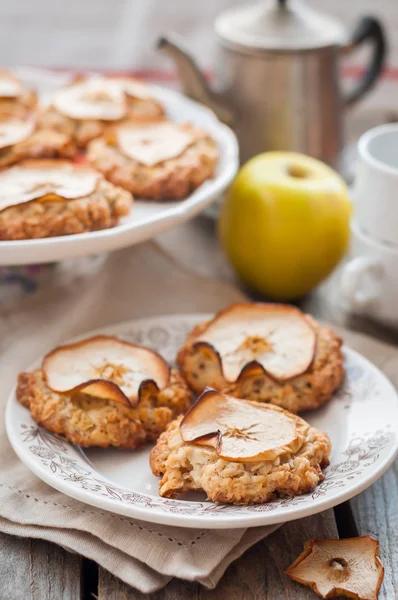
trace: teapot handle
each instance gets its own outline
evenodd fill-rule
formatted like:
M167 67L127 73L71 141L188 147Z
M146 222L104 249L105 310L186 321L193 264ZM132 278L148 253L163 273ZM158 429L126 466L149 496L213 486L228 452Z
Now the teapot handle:
M371 16L363 16L360 20L351 36L350 41L341 49L344 54L350 52L363 43L367 41L371 42L373 47L372 56L368 67L356 87L347 94L344 99L345 106L351 106L355 103L367 92L371 89L379 77L381 73L384 63L387 49L386 37L382 26L379 20Z

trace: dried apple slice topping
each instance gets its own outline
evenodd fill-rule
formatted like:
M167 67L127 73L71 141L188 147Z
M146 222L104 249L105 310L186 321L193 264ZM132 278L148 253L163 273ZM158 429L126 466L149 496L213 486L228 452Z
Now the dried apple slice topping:
M195 138L193 132L186 130L175 124L168 122L161 122L148 125L129 125L118 127L116 133L117 143L121 151L130 158L150 167L169 159L180 156L185 149L192 144Z
M112 336L99 335L72 344L59 347L52 351L43 359L42 368L48 387L54 391L61 393L80 391L93 396L127 404L134 406L138 403L143 385L153 383L159 391L167 385L169 378L169 367L162 357L150 349L133 344Z
M309 427L307 423L300 418L272 405L258 403L237 398L208 389L200 397L185 416L180 425L180 435L185 442L214 447L221 458L237 462L274 461L278 456L289 453L296 453L303 444L304 437Z
M22 93L23 88L21 84L17 78L10 73L2 71L4 72L0 72L0 98L15 98L19 97Z
M23 141L27 139L33 133L34 127L34 123L32 120L28 121L23 121L19 119L11 118L0 121L0 148L3 149Z
M140 99L147 99L153 97L150 88L144 83L138 80L134 79L121 77L118 77L111 80L119 85L124 92L129 96Z
M259 365L263 370L276 380L283 381L304 373L310 366L313 360L315 350L316 334L314 329L301 311L291 306L272 304L248 304L243 303L234 305L218 314L203 333L198 337L195 345L207 344L213 347L219 357L224 377L229 382L235 382L247 366Z
M309 587L321 598L330 598L338 596L342 596L358 600L376 600L384 577L384 569L379 557L379 543L368 535L363 537L336 540L324 539L314 539L306 542L304 551L286 571L286 574L294 580Z
M106 78L98 77L94 77L58 90L54 95L52 102L54 106L58 111L71 118L82 120L117 120L122 118L126 115L127 109L125 95L121 86L115 82Z
M40 199L63 200L71 200L87 196L95 191L95 190L102 175L91 169L75 165L67 162L47 160L30 160L0 172L0 211L12 206L17 205Z

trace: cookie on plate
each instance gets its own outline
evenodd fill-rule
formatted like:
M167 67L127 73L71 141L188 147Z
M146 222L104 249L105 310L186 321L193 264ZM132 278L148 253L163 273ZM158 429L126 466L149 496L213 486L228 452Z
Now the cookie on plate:
M23 120L31 116L37 105L37 97L36 93L29 89L12 73L0 68L0 119L12 117Z
M132 195L105 180L101 174L88 167L80 166L61 160L38 160L24 161L0 172L0 240L14 240L60 236L110 228L116 225L121 217L129 213L132 203Z
M302 419L276 406L240 399L209 389L205 391L185 416L174 420L159 438L150 455L150 465L154 474L162 478L159 485L160 496L172 498L185 491L204 491L212 502L239 504L265 503L278 497L287 497L311 492L324 478L322 471L329 463L331 444L327 434L312 427Z
M200 393L208 386L235 396L261 402L269 402L295 413L306 410L315 409L327 401L340 385L344 374L343 356L341 350L342 340L330 329L322 326L293 306L273 304L237 303L221 311L212 319L196 326L189 335L185 344L178 352L177 363L188 384L196 393Z
M89 78L81 77L71 84L56 91L50 103L42 112L39 123L40 128L55 130L68 135L79 147L84 148L93 139L102 135L109 125L128 119L140 122L160 118L164 115L164 110L161 104L153 96L149 87L132 77L107 78L98 76Z
M158 436L175 417L187 411L190 405L191 394L177 370L171 369L163 358L154 351L111 336L98 335L75 343L56 348L43 359L41 368L31 372L20 373L17 388L17 399L29 408L35 421L50 431L65 437L68 441L84 447L93 446L107 447L112 446L128 449L139 447L148 441L156 440Z
M0 168L4 168L30 158L58 158L71 159L75 157L76 153L76 148L69 136L55 131L37 131L34 118L19 119L14 117L0 117Z
M93 141L88 147L87 160L110 181L128 190L138 198L159 201L184 198L214 174L219 155L215 141L203 130L189 123L181 124L173 123L164 119L155 123L139 124L127 123L114 128L103 137Z

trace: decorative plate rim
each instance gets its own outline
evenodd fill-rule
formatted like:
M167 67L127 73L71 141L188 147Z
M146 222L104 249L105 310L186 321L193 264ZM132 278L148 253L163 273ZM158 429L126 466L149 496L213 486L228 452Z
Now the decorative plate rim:
M23 409L16 401L14 385L7 402L6 417L6 429L9 440L14 450L23 463L38 477L59 491L87 504L129 517L156 523L185 527L217 529L250 527L275 524L308 516L325 510L352 498L375 482L390 466L398 454L398 441L396 432L391 425L365 435L362 431L355 439L351 439L342 454L347 456L346 460L327 468L325 481L310 494L258 505L246 506L217 505L209 501L199 502L167 499L135 491L115 484L90 467L89 462L84 453L67 442L36 425L26 408L26 417L29 424L19 422L19 433L13 416L15 405ZM89 333L100 331L129 336L137 327L143 330L159 329L167 323L182 326L183 334L196 322L208 318L209 314L187 314L137 319L97 329ZM374 372L376 381L393 395L395 400L395 411L398 411L398 399L396 391L392 384L380 370L358 352L344 346L344 351L349 361L353 361L353 366L364 365L364 373ZM79 459L69 456L68 451L72 448L77 451ZM40 439L36 446L27 446L34 439ZM348 479L350 483L347 490L340 489ZM365 468L368 472L366 478L360 478ZM28 367L35 368L39 361ZM377 463L376 471L370 468ZM73 338L79 339L88 333ZM22 436L28 438L22 442Z

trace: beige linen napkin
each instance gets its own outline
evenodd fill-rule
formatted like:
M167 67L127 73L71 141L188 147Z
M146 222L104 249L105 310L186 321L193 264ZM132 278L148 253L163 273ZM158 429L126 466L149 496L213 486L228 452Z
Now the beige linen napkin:
M115 515L83 504L56 491L39 480L20 462L9 445L5 432L3 418L0 433L0 531L20 536L39 538L51 541L94 560L121 579L143 592L151 592L163 586L174 576L189 580L196 580L208 587L214 587L229 564L254 543L277 527L217 531L174 528L152 524ZM59 342L91 329L130 319L155 315L198 312L211 312L242 298L241 294L228 285L191 273L174 262L153 243L146 243L99 259L88 265L97 271L93 274L73 272L46 282L36 294L0 311L0 379L2 383L1 401L3 405L19 371ZM80 270L88 261L77 261L76 265Z

